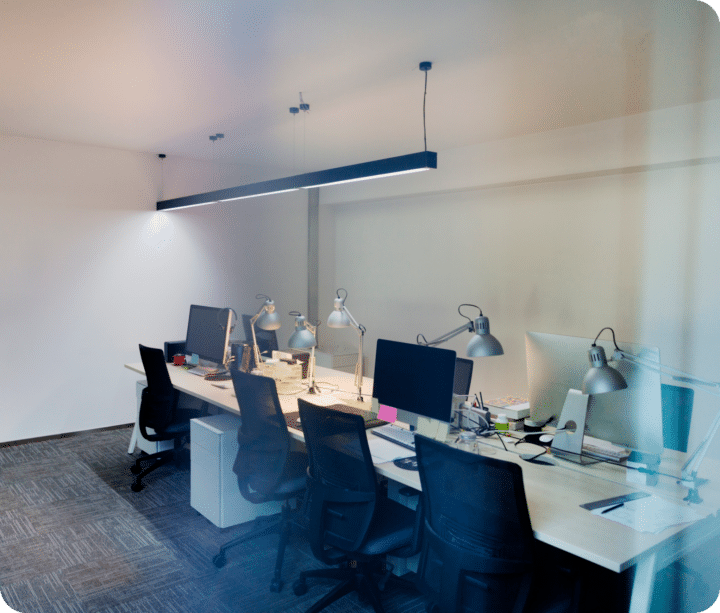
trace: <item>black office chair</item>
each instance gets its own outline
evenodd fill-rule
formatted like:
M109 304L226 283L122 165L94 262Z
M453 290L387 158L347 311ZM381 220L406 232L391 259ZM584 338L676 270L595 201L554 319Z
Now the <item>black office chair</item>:
M132 491L138 492L143 488L141 480L149 473L173 460L177 460L181 449L189 438L190 430L189 420L206 414L203 410L180 408L178 405L181 395L172 385L167 368L163 350L139 345L140 354L148 384L142 392L138 423L141 434L146 439L153 442L173 440L174 448L153 454L140 456L130 470L135 477L131 486Z
M328 565L343 564L342 568L325 569L303 572L293 586L296 596L307 593L307 579L313 577L337 579L341 582L306 612L316 613L350 592L357 591L361 597L369 601L376 613L384 613L379 592L389 580L402 582L406 587L414 587L414 583L394 576L382 565L386 555L408 557L418 552L422 515L388 498L381 493L369 449L362 416L343 413L298 399L300 415L310 462L307 513L309 526L308 536L312 551L316 558Z
M294 511L289 502L302 496L306 486L308 460L305 453L290 451L291 441L279 401L274 379L231 370L231 374L240 409L242 422L238 435L239 449L233 469L237 476L241 495L251 503L259 504L271 501L283 501L282 511L279 516L259 517L255 520L256 526L249 532L223 545L212 561L218 567L224 566L228 549L257 537L278 533L280 537L275 570L270 589L276 593L282 589L281 572L285 549L292 529Z
M521 467L514 463L470 453L416 434L415 439L425 516L422 550L418 575L419 585L431 602L427 611L446 613L485 611L500 612L541 611L546 613L576 609L579 597L579 583L573 583L554 573L538 590L530 590L537 576L536 549L524 489Z
M683 452L687 452L687 448L692 415L694 398L694 389L666 384L661 384L661 398L663 429L663 444L665 448Z

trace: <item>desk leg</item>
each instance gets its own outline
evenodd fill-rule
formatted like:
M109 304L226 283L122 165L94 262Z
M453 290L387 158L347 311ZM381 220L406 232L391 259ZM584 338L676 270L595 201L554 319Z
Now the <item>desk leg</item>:
M139 434L139 428L136 420L133 430L130 443L128 449L128 454L132 454L135 450Z
M657 554L654 553L637 564L635 571L635 576L633 584L629 610L629 613L648 613L651 607L657 568Z

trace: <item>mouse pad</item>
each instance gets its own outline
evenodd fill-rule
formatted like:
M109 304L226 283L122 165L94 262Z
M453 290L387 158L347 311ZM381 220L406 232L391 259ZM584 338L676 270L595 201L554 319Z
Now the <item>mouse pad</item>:
M412 457L404 458L397 459L393 461L394 465L402 469L418 471L417 456Z
M552 441L546 442L541 442L540 439L541 436L550 434L546 432L540 432L538 433L534 433L526 434L523 439L524 442L540 445L545 447L549 447L552 443Z

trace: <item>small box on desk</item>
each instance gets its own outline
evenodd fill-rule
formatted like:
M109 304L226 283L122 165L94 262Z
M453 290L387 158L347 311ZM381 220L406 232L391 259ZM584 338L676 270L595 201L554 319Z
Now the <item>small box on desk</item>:
M511 420L520 421L526 417L530 417L530 408L528 398L524 397L507 396L500 398L494 399L484 402L485 407L489 409L493 418L500 414L504 414Z
M164 351L165 361L169 363L173 361L173 356L177 354L185 355L185 350L186 342L183 338L183 340L173 341L168 341L164 343Z

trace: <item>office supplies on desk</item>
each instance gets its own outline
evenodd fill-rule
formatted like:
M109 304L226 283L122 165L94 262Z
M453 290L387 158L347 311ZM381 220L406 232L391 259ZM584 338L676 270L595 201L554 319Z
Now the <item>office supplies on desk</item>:
M624 506L624 502L622 502L602 510L600 514L606 514L619 508L623 506Z

